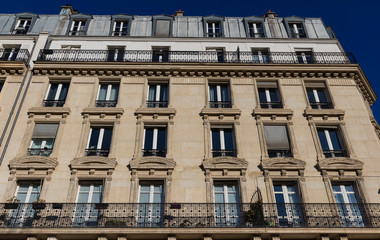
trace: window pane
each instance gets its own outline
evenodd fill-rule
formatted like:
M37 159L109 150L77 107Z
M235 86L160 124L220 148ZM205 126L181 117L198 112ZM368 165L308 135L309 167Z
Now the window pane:
M50 88L47 98L47 100L54 100L58 87L58 84L50 84Z
M330 150L328 145L326 136L324 130L325 129L318 129L318 134L322 149L325 151L326 151Z
M159 128L158 131L157 145L157 149L166 149L166 128Z
M224 203L225 202L224 198L224 194L222 193L215 193L215 203Z
M31 193L29 201L29 203L37 201L39 197L39 192L34 192L32 193Z
M228 150L233 150L234 148L234 142L232 129L224 129L224 135L225 149Z
M209 97L211 102L216 101L217 101L217 92L216 88L217 89L216 85L211 85L213 86L209 86Z
M153 203L162 203L163 201L162 197L162 193L155 193L153 196Z
M333 192L341 192L341 188L340 185L334 185L332 186Z
M333 147L334 150L340 150L342 149L340 141L338 134L338 131L336 130L330 130L329 133L330 137Z
M275 195L276 203L285 203L285 200L283 194L278 193L276 194Z
M101 203L102 201L102 193L100 192L94 192L92 196L91 204L92 203Z
M296 193L292 194L289 194L289 203L299 203L298 198Z
M220 130L218 129L212 129L212 149L215 150L221 150L220 139Z
M106 100L106 97L108 85L106 84L102 84L100 87L99 91L98 100Z
M155 101L156 97L156 85L149 85L148 101Z
M325 89L315 89L317 90L317 94L320 102L327 102L327 98L325 93Z
M160 88L160 101L168 101L168 86L166 85L161 85Z
M66 99L67 93L69 88L69 84L63 84L62 87L60 95L58 100L63 101Z
M344 203L344 199L342 194L340 193L335 193L334 196L337 204L338 203Z
M264 126L265 135L266 139L266 142L268 150L289 150L290 148L288 137L287 133L286 126Z
M80 193L79 193L77 202L80 203L87 203L89 194L88 192L82 192Z
M148 192L149 194L150 190L150 185L140 185L140 191L143 192Z
M314 96L313 89L311 88L307 88L307 94L310 102L316 102L316 100Z
M110 149L110 146L112 138L112 133L113 129L111 128L105 128L104 131L102 146L102 149Z
M110 98L110 100L114 100L114 101L118 99L118 95L119 87L118 85L112 85L111 93Z
M92 130L90 138L89 148L92 149L96 149L97 147L100 131L100 128L92 128Z
M259 97L260 102L267 102L267 100L265 90L264 88L260 88L258 89Z
M345 185L345 188L346 192L354 192L354 189L352 185Z
M282 185L274 185L274 191L277 192L282 192L283 190L282 189Z
M228 196L228 203L237 203L239 202L237 193L229 193Z
M152 128L146 128L145 131L145 138L144 149L152 149L153 145L153 133L154 129Z
M27 193L19 193L16 195L17 199L21 200L20 201L20 203L25 203Z
M271 102L278 102L279 100L277 89L273 88L269 88L271 89L268 89L270 94Z
M222 101L230 101L229 91L229 87L226 85L223 86L222 84L221 89L221 95Z
M223 192L224 191L223 188L224 190L223 186L224 185L221 185L217 184L219 185L214 185L214 191L217 192Z

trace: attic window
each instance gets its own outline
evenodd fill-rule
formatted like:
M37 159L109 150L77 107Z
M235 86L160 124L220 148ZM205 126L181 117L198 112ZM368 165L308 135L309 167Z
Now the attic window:
M16 34L27 34L28 31L31 25L32 19L33 18L19 18L16 25L14 30L13 33Z
M170 35L170 20L163 20L159 19L156 21L155 36L158 37L169 37Z

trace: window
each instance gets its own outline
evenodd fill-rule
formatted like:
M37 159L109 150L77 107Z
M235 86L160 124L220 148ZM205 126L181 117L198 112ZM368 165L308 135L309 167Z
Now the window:
M166 153L167 135L166 127L146 127L144 130L144 139L143 144L144 142L143 156L153 156L166 157Z
M235 145L234 134L232 126L215 126L211 128L211 138L212 156L214 157L227 156L236 157L237 153Z
M299 200L297 188L297 184L292 184L274 183L274 191L277 209L277 214L279 222L279 226L303 226L302 221L303 223L302 216L302 206Z
M139 187L138 214L138 218L137 223L138 227L146 226L150 226L161 227L162 222L162 218L164 211L163 207L164 199L164 190L163 183L159 181L152 182L141 182Z
M256 63L270 63L269 50L268 48L253 48L252 50L253 58L253 62Z
M156 107L163 108L167 108L168 106L168 84L166 83L149 83L148 86L147 103L147 107L150 108Z
M326 158L337 157L343 157L346 155L343 146L340 135L338 129L338 127L334 126L329 127L325 126L326 127L319 127L317 128L319 139L323 152L323 153Z
M298 63L305 64L310 64L315 63L315 61L313 53L311 50L295 50L296 55Z
M362 216L362 211L354 186L351 184L333 184L332 186L335 199L337 204L338 210L342 223L343 227L364 227L364 224Z
M264 126L264 129L268 155L270 158L279 157L291 157L292 155L286 126L276 126L271 125L267 126Z
M258 22L249 22L248 24L249 32L249 36L253 38L264 38L264 31L262 23Z
M259 95L260 107L269 109L274 108L281 108L283 107L282 103L280 99L277 83L275 82L257 82L258 93Z
M207 53L208 52L207 56L208 55L211 61L212 62L216 62L221 63L225 62L224 57L225 59L225 52L223 48L206 48Z
M239 197L238 184L235 182L214 182L214 191L215 213L215 220L217 226L232 226L236 225L240 223L239 218L240 218L239 205Z
M109 155L112 137L112 133L113 129L112 127L91 127L88 140L86 152L86 156L101 156L106 157Z
M58 124L36 124L34 130L33 135L28 151L28 155L37 156L49 156L52 152L55 140L56 135L58 128Z
M222 37L221 24L220 22L208 22L206 23L207 27L206 29L207 31L207 37Z
M210 108L231 108L231 103L230 96L229 85L225 84L210 84L209 87L209 100Z
M69 35L75 36L80 36L85 35L86 27L86 20L73 20L70 28Z
M18 200L20 200L20 203L31 203L37 201L39 198L41 190L41 182L39 181L37 182L19 182L16 190L16 194L15 195Z
M0 60L7 61L15 61L22 60L22 58L17 58L20 50L20 46L7 46L5 45L3 50L0 53L2 53L0 59ZM20 55L22 55L21 53Z
M169 47L153 47L152 52L152 62L168 62L169 60Z
M75 226L97 226L98 222L99 214L99 210L95 208L95 203L102 203L103 191L103 186L102 182L80 182L78 191L77 195L76 204L74 215L73 224Z
M69 83L50 83L44 100L44 106L47 107L62 107L65 103L65 102L69 87Z
M305 83L307 95L308 97L309 103L312 109L331 109L332 107L331 101L330 101L327 93L327 89L325 88L325 84L322 82L317 82L313 83L309 82L311 83Z
M28 32L32 22L32 18L19 18L16 25L14 30L13 33L16 34L27 34L27 32Z
M119 86L118 84L114 84L101 83L99 86L98 92L96 100L96 107L116 107L117 102L118 98Z
M109 46L108 48L107 57L107 61L111 62L115 62L115 61L119 62L123 62L124 60L125 51L125 47L119 47Z
M291 38L306 38L306 34L304 30L303 23L301 22L290 22L288 23L291 35Z
M154 36L159 37L169 37L170 35L171 20L157 19L155 22L155 27Z
M115 36L127 36L128 32L128 21L115 21L114 24L113 29L113 31L112 35Z
M0 93L2 91L4 84L4 80L1 80L0 78Z

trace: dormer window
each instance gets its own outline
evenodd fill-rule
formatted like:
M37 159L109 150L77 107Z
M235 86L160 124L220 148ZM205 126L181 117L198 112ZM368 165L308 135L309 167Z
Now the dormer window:
M261 22L249 22L248 24L249 36L253 38L264 38L264 31L263 26Z
M115 21L114 24L113 28L113 32L112 35L115 36L127 36L128 30L128 21Z
M173 17L169 16L161 15L159 16L153 16L153 30L152 32L153 36L158 37L169 37L172 35L172 31Z
M69 33L69 35L76 36L81 36L85 35L86 27L86 20L73 20L72 23Z
M19 18L16 25L14 30L14 34L27 34L28 31L31 25L32 21L32 19L30 18Z
M220 37L222 36L221 32L221 29L220 22L207 22L207 37Z
M289 29L291 34L291 38L306 38L306 35L303 26L304 25L300 22L290 22L289 25Z

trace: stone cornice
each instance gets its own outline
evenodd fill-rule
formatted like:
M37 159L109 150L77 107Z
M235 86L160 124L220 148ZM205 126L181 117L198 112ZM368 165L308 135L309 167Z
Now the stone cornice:
M293 114L293 111L290 109L275 108L269 109L257 108L253 110L253 115L256 116L284 116L288 118L289 119L291 119Z
M263 170L304 170L306 165L306 162L302 160L288 157L277 157L279 158L274 158L264 159L262 160L260 165Z
M109 115L121 115L124 113L124 109L120 108L108 107L92 107L88 108L85 108L82 113L84 115L102 115L100 114Z
M131 160L129 164L131 169L150 169L148 170L155 169L174 169L174 168L176 164L174 160L170 158L166 158L154 156L148 156L150 157L145 157L135 158Z
M245 159L233 157L222 156L222 157L211 158L209 159L204 159L202 165L204 169L222 169L220 170L227 169L241 169L246 170L248 165L248 163Z
M333 117L331 116L338 117L342 117L345 115L345 111L340 109L305 109L305 116L309 117L318 116L324 116Z
M57 160L52 158L41 156L25 156L17 158L16 158L10 161L9 164L9 168L12 169L55 169L55 168L58 164Z
M85 156L87 157L82 157L73 159L70 164L71 169L115 169L117 165L117 161L113 158L110 158L98 156Z
M152 115L156 114L161 115L175 115L176 113L176 112L175 108L153 108L142 107L142 108L137 108L135 114L137 115L141 114L142 115Z
M24 63L25 62L19 61L14 62L4 61L0 61L0 75L21 75L25 73L26 67Z
M33 107L28 110L28 114L43 115L47 114L58 115L62 115L64 114L69 115L70 113L71 112L69 107Z
M323 159L318 161L317 167L321 170L362 170L363 168L363 162L356 159L352 159L347 157L338 157L334 158L329 158Z

